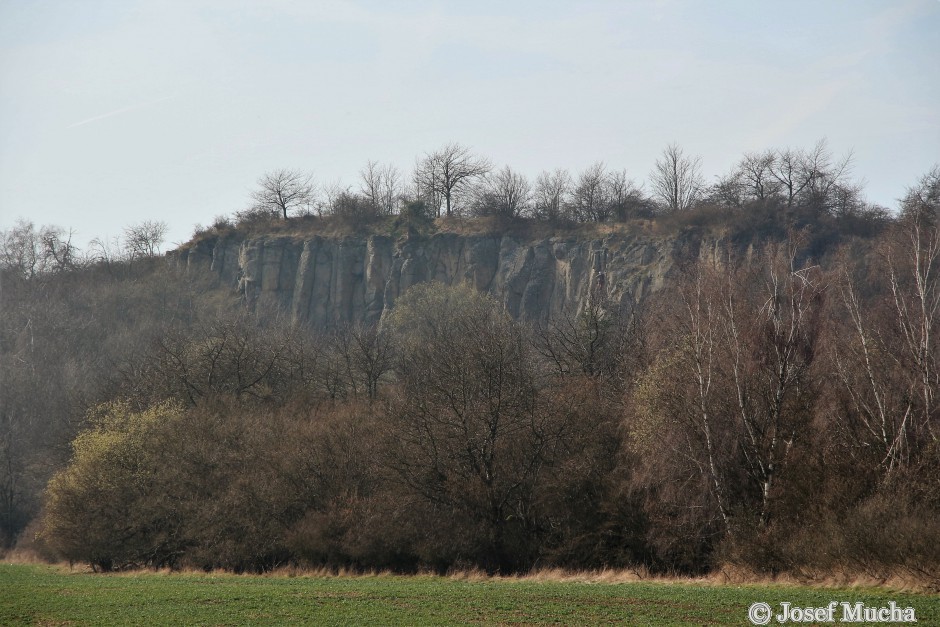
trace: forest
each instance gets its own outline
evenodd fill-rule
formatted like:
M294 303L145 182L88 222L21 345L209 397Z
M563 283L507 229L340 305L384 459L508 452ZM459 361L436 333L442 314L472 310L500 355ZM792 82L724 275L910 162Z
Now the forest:
M578 309L543 324L511 318L493 298L469 288L427 282L411 287L377 326L353 321L328 329L295 325L276 307L248 312L229 290L159 254L163 227L154 221L128 228L123 239L78 249L65 229L21 221L0 239L0 539L4 547L109 570L151 567L263 572L285 565L408 572L478 568L493 573L518 573L541 567L645 569L657 573L702 574L731 565L753 573L816 579L838 574L903 575L940 587L940 222L940 165L913 180L895 208L873 206L851 174L851 155L836 159L823 141L814 147L746 154L731 172L706 185L698 160L668 145L642 185L599 163L574 176L563 170L545 171L533 182L454 143L419 158L408 181L395 167L368 162L357 186L317 186L306 172L277 169L261 177L248 207L196 231L194 238L227 232L383 228L487 221L488 229L575 231L596 223L683 239L668 286L625 309L596 292Z

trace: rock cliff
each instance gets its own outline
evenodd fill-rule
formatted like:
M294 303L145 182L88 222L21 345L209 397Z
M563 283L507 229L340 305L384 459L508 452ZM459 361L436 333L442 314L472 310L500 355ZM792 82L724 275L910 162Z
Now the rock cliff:
M530 239L498 234L470 235L441 232L430 235L394 237L383 235L338 238L270 236L244 239L233 236L204 239L177 253L177 260L190 269L208 269L226 286L238 291L250 306L275 305L290 314L294 321L322 328L345 322L376 322L411 285L430 280L451 284L464 282L496 298L514 318L544 322L564 312L579 310L593 294L602 294L626 308L662 286L673 264L675 242L641 235L617 233L593 240L570 236Z

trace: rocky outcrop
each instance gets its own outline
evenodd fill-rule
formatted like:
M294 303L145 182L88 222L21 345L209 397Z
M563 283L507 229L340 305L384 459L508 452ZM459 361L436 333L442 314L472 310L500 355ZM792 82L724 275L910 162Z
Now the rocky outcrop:
M178 261L187 267L209 269L223 284L237 291L252 306L275 306L290 314L295 321L322 328L345 322L376 322L411 285L429 280L449 284L466 283L495 297L516 319L546 321L565 312L580 310L592 294L603 295L627 307L662 286L673 264L673 241L620 233L590 240L566 236L529 240L508 235L464 235L440 232L427 236L408 235L398 239L385 235L339 238L320 237L302 238L279 236L239 239L233 237L203 240L176 254Z

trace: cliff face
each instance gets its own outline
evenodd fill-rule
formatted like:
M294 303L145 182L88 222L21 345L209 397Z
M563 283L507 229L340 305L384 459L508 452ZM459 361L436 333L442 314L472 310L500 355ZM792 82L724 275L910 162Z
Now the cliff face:
M263 237L243 240L233 238L204 240L178 254L179 261L191 269L208 268L223 284L237 290L252 307L276 305L289 313L295 321L323 328L346 322L377 322L410 285L433 280L448 284L467 283L499 300L515 318L544 322L565 312L579 310L595 292L628 307L662 285L672 265L674 242L641 236L618 234L592 240L564 237L524 240L505 235L465 235L438 233L428 236L409 236L396 239L381 235L358 238L324 238Z

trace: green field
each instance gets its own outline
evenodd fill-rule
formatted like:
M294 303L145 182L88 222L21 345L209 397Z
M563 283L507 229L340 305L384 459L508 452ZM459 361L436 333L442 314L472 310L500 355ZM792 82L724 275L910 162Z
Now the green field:
M120 624L328 624L411 625L436 624L523 624L746 625L749 604L759 600L775 605L784 600L800 606L823 606L832 601L858 601L880 606L893 599L900 607L914 606L919 625L940 625L940 596L895 593L879 589L845 589L780 586L725 586L650 582L620 584L522 581L505 579L470 581L428 576L293 577L285 576L241 576L222 574L137 574L103 575L38 565L0 565L0 625Z

